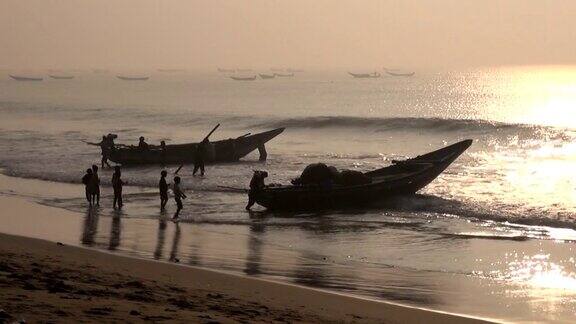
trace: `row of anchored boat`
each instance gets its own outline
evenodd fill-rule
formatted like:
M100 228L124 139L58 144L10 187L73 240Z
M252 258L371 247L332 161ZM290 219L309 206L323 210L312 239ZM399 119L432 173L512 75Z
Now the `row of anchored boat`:
M43 81L45 77L35 77L25 76L13 75L9 75L10 78L17 81ZM143 77L141 76L137 77L129 76L116 76L118 79L126 81L145 81L149 79L148 75ZM49 78L57 80L68 80L73 79L76 77L72 75L49 75Z
M381 76L383 75L378 72L366 73L356 73L348 72L352 77L357 78L378 78L383 77ZM386 70L385 73L391 76L400 77L410 77L415 75L415 72L405 72Z
M320 168L320 173L308 178L314 180L302 181L295 181L291 184L283 185L271 185L250 189L250 199L270 210L280 210L301 211L338 208L363 207L400 195L412 195L434 180L473 143L468 139L416 157L401 161L393 161L393 165L362 173L357 171L331 172L329 167ZM150 164L179 165L195 161L199 145L203 145L204 159L206 163L230 163L237 162L254 150L259 150L261 160L266 160L267 156L265 144L283 132L284 127L255 134L247 134L233 138L211 142L177 144L161 146L152 146L144 150L136 146L115 144L109 153L108 159L125 167ZM344 181L336 181L337 177L345 177ZM263 173L256 171L255 178Z

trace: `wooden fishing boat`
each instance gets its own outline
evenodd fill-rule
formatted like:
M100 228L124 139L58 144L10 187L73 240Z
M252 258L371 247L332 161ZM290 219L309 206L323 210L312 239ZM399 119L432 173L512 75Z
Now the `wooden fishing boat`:
M230 76L230 78L236 81L253 81L257 79L256 75L255 75L251 77L242 77L234 76Z
M118 144L110 151L109 160L124 165L165 164L177 164L190 163L194 162L195 157L195 153L199 143L188 143L184 144L166 145L166 149L162 150L160 146L150 146L148 150L142 151L136 146L131 146ZM284 127L252 135L248 134L235 138L211 142L207 143L205 162L210 163L235 162L247 155L254 150L258 150L260 154L260 160L265 160L267 157L265 143L269 141L284 131Z
M287 210L298 211L365 206L371 203L384 200L392 196L413 194L427 185L437 177L472 144L472 140L465 140L426 154L404 161L399 161L390 166L364 173L363 175L369 178L372 182L365 184L345 186L333 185L307 185L269 186L259 192L255 193L255 199L258 204L271 210Z
M396 72L391 71L387 70L386 73L392 76L407 77L409 77L415 75L415 72L406 73Z
M59 80L63 80L74 79L74 76L66 75L50 75L49 74L50 78Z
M377 72L369 73L356 73L348 72L349 74L355 78L380 78L381 76L381 74Z
M274 74L259 74L260 78L263 79L273 79L277 76Z
M27 77L23 76L9 75L10 77L11 78L17 81L41 81L44 79L41 77Z
M149 79L151 77L146 76L144 77L140 77L122 76L117 76L118 79L126 81L145 81Z

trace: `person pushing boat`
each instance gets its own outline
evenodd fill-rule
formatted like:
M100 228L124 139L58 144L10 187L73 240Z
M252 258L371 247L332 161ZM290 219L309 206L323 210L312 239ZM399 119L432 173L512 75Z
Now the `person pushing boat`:
M198 144L195 154L194 159L194 164L193 175L197 175L196 174L199 169L200 171L201 176L204 176L205 172L205 161L209 143L207 136L202 142Z
M255 170L253 174L253 176L250 182L250 189L248 194L249 198L248 204L245 208L246 210L250 210L252 206L256 203L256 196L259 192L265 188L265 184L264 180L268 175L269 174L265 171L259 171Z
M111 168L110 164L108 162L109 157L111 152L114 148L114 138L117 136L113 134L109 134L107 135L103 135L102 138L101 142L97 143L89 142L85 142L88 144L98 146L101 148L101 153L102 157L101 162L101 166L103 169L105 165Z

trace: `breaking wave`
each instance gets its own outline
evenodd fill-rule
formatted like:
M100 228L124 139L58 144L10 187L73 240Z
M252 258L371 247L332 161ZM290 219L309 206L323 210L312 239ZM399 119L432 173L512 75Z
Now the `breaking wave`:
M269 128L284 127L296 129L327 129L331 128L346 129L373 129L377 131L427 130L441 132L471 131L474 132L491 132L504 130L517 131L552 131L550 130L563 131L552 127L539 126L524 124L516 124L490 121L475 119L454 119L432 118L402 117L394 117L390 118L374 117L332 116L318 116L316 117L290 118L278 120L262 122L252 125L252 127L263 128Z

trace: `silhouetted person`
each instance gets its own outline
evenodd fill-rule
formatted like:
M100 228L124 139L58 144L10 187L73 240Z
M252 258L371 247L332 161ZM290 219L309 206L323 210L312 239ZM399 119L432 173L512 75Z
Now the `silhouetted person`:
M116 205L118 205L118 208L122 208L123 204L122 195L122 189L124 184L125 184L121 178L121 171L119 166L115 166L115 170L111 180L113 188L114 194L113 204L113 208L116 208Z
M161 170L161 177L159 181L159 188L161 207L161 211L165 209L166 204L168 200L168 186L166 180L167 173L164 169L162 172Z
M92 205L90 190L89 186L92 175L92 168L91 170L90 168L86 170L86 174L82 177L82 182L85 186L85 192L86 198L89 203L89 205Z
M92 165L92 177L90 178L89 185L89 190L92 203L93 204L99 205L100 195L100 182L98 174L98 169L97 165Z
M183 207L182 199L186 199L186 196L180 186L181 178L177 176L174 179L173 191L175 200L177 205L177 210L173 217L173 220L176 221L178 220L180 211L184 208Z
M196 153L194 159L194 167L193 174L194 176L199 169L201 173L201 176L204 176L205 172L205 160L207 152L209 140L205 139L200 143L199 143L196 149Z
M148 150L149 149L149 145L145 142L145 139L142 135L139 139L138 149L143 152Z
M109 134L108 136L104 135L102 138L101 142L97 143L87 142L88 144L93 145L99 146L101 149L101 153L102 157L101 162L101 166L103 169L106 164L109 167L111 167L108 161L110 154L111 150L114 148L114 144L113 140L112 135Z
M163 139L160 143L160 147L161 153L160 151L161 157L161 162L162 166L164 166L166 165L167 149L166 144L164 140Z
M265 188L265 184L264 180L268 175L268 173L264 171L254 171L254 173L250 183L250 189L248 194L249 198L248 205L247 203L246 210L250 210L250 209L256 202L255 198L257 193L263 189Z

